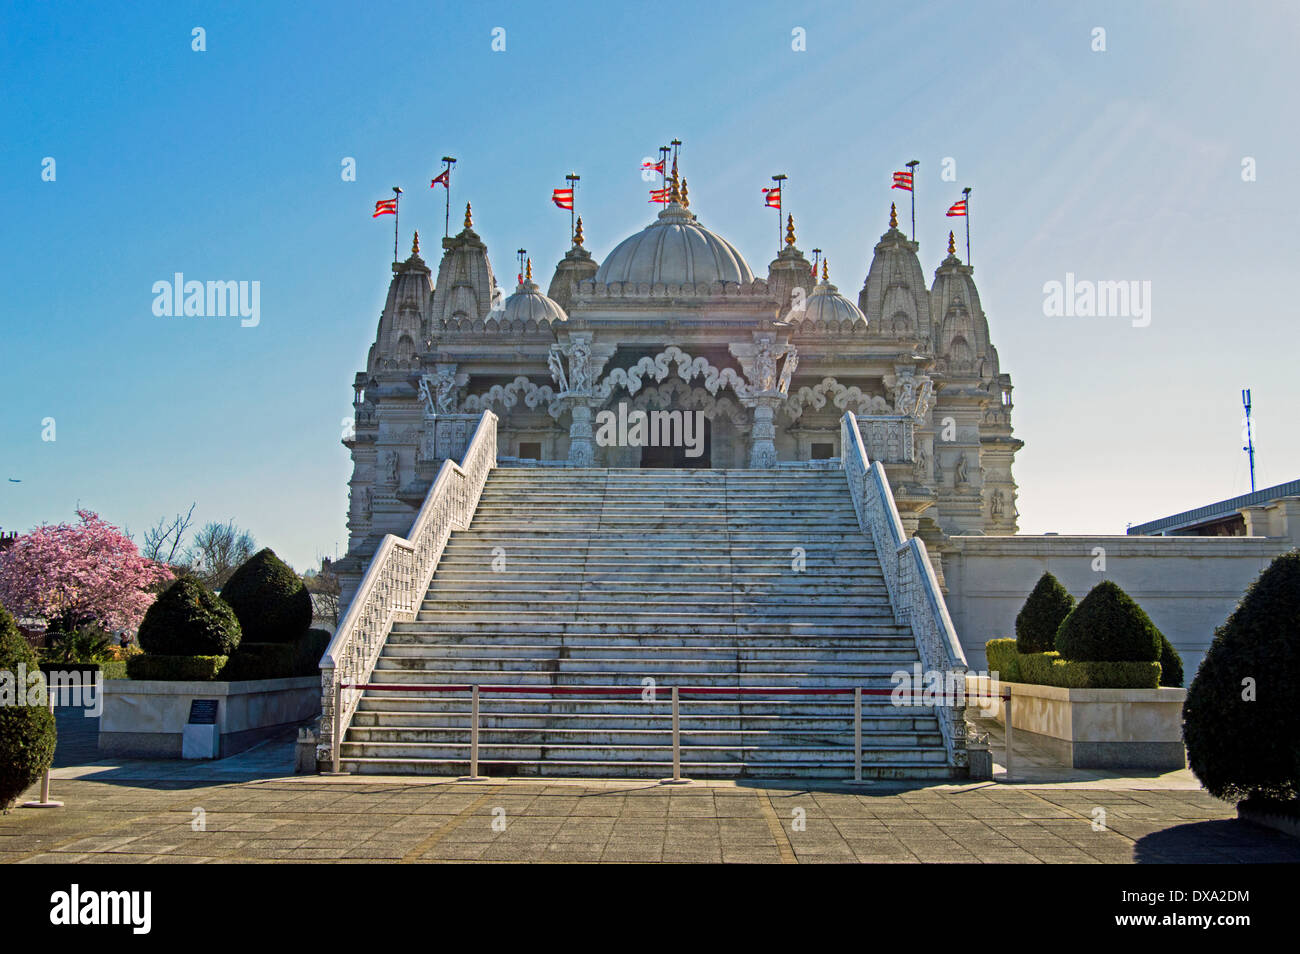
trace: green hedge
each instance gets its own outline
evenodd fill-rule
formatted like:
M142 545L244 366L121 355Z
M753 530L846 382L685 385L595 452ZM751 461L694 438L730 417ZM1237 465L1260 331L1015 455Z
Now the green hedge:
M319 671L319 662L332 636L326 631L313 628L292 643L242 643L218 677L223 680L238 681L316 675Z
M1022 682L1070 689L1077 688L1155 689L1159 687L1161 671L1159 662L1133 661L1083 661L1062 659L1057 651L1033 654L1021 654L1018 660Z
M1015 621L1016 641L1018 651L1022 653L1046 652L1055 649L1055 636L1062 622L1075 607L1075 600L1057 579L1050 572L1044 572L1029 595Z
M0 705L0 811L7 812L22 794L39 779L52 762L56 745L56 729L54 716L44 704L26 705L28 686L14 684L13 689L17 698L8 701L15 704ZM0 605L0 670L8 671L16 684L19 665L23 666L30 675L37 671L38 657L19 632L14 621L4 607Z
M987 670L991 673L997 673L1001 682L1021 682L1021 677L1016 639L1004 638L991 640L986 643Z
M238 618L245 638L253 643L294 643L307 632L312 623L312 602L303 580L268 548L260 551L235 570L222 588L220 596L231 607Z
M1161 671L1161 687L1182 688L1184 681L1184 672L1181 657L1170 641L1161 633L1162 646L1160 659Z
M105 680L125 679L129 678L127 671L127 660L113 660L101 664L101 671Z
M182 577L171 584L148 608L139 629L138 636L139 646L148 654L180 656L198 655L205 656L229 655L241 640L240 623L229 606L194 578Z
M1065 618L1055 636L1055 648L1063 658L1075 661L1128 661L1157 662L1161 655L1162 635L1139 605L1121 588L1112 581L1106 580L1097 584Z
M154 655L146 653L134 656L126 661L126 670L128 678L136 680L191 681L215 681L230 657L222 655L212 656Z

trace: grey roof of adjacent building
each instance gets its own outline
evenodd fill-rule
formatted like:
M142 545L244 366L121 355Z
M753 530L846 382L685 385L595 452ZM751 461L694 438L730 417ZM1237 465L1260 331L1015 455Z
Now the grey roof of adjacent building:
M1185 528L1227 517L1247 507L1262 505L1283 497L1300 495L1300 478L1281 484L1224 500L1198 508L1130 527L1126 532L1131 535L1146 535L1157 534Z

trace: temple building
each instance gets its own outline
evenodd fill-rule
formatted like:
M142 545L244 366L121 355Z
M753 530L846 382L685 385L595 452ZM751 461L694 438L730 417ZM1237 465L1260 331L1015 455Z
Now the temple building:
M444 239L436 278L420 252L418 232L409 259L393 265L393 277L365 367L354 379L355 432L343 441L352 453L348 554L338 565L347 599L385 533L406 535L444 459L459 460L483 410L499 415L498 462L506 466L712 469L838 466L841 416L855 413L871 460L883 460L906 531L924 539L941 580L946 541L957 536L1015 534L1017 517L1013 460L1022 443L1012 435L1012 380L1001 368L970 266L957 257L952 239L928 286L915 243L899 230L893 209L854 301L833 283L829 260L816 269L797 245L793 219L787 219L784 246L761 277L732 243L705 227L674 161L666 204L653 221L598 259L586 248L581 218L544 294L527 261L514 292L505 296L467 205L462 232ZM600 414L622 410L701 412L704 428L702 452L690 457L682 447L609 445L598 438Z

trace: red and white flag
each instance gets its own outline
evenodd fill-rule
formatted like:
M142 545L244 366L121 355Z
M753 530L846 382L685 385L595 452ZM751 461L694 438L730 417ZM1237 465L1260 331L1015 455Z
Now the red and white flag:
M769 207L775 207L779 208L781 205L781 187L773 188L762 188L765 195L765 205Z
M949 217L958 217L967 215L967 201L964 199L956 202L950 207L946 214Z
M664 161L655 162L648 160L642 162L641 166L642 170L651 170L660 174L664 173L665 169Z
M574 207L574 191L571 187L567 189L554 189L552 198L555 205L559 208L572 211Z
M897 171L893 173L893 182L890 189L898 189L906 191L913 191L913 171Z
M397 198L392 199L378 200L375 205L375 210L371 218L389 214L396 215L397 209Z
M649 202L656 203L666 204L670 202L670 188L666 187L661 189L650 190L650 197Z
M440 184L449 190L449 174L450 170L445 170L431 180L430 188L433 188Z

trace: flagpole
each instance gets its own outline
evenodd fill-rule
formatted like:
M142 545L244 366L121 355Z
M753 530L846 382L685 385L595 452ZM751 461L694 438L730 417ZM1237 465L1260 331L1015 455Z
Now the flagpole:
M445 175L446 173L445 192L445 215L444 238L449 237L449 220L450 198L450 176L452 168L457 161L454 157L444 156L441 160L446 164Z
M782 249L783 202L783 192L784 182L788 177L784 174L778 174L771 177L773 181L777 183L776 187L778 199L778 257Z
M967 265L971 267L970 238L970 198L971 188L967 187L962 190L965 198L966 241L967 261Z
M919 160L911 160L906 164L912 174L911 188L910 192L911 200L911 240L915 243L915 192L917 187L915 169L919 164Z
M400 197L403 191L398 187L394 186L392 189L395 195L394 215L395 219L394 252L394 265L399 263L398 253L399 239Z
M576 197L577 184L581 177L571 172L566 176L571 192L570 212L571 214L571 229L570 238L572 247L575 233Z
M670 146L661 146L659 149L661 157L661 194L666 194L667 185L666 180L668 165L668 157L671 151ZM667 205L661 202L660 205Z

